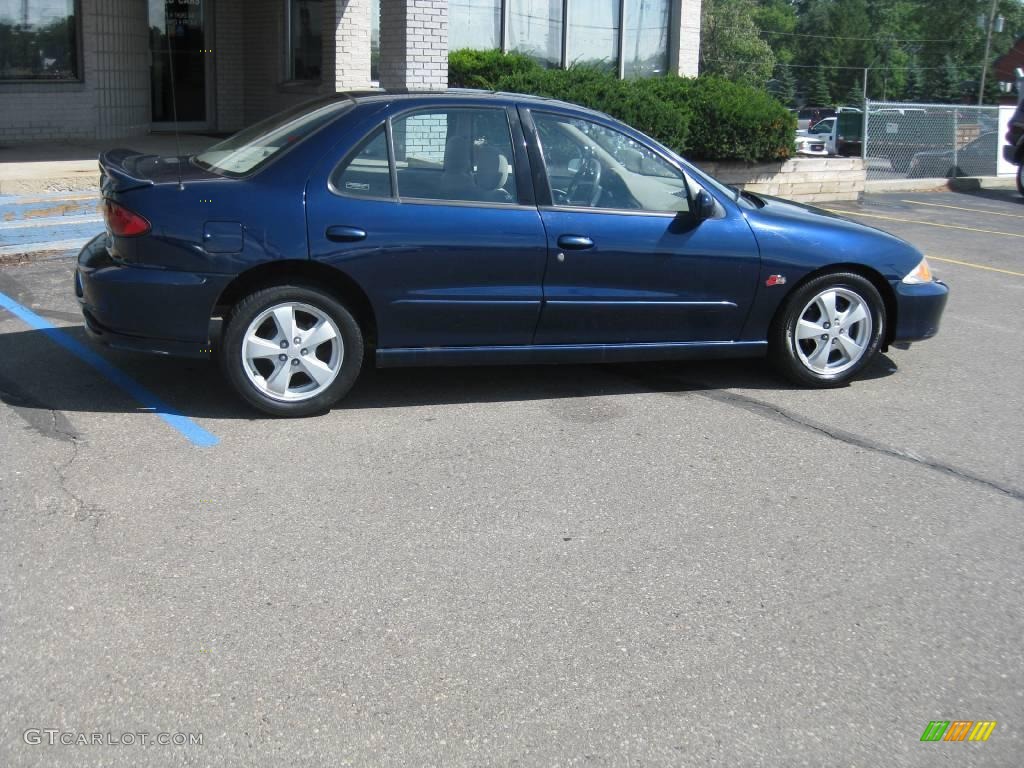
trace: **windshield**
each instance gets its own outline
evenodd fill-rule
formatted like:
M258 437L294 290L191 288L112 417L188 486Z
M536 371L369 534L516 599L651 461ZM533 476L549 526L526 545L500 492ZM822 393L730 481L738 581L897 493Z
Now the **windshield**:
M192 159L195 163L206 169L229 176L241 176L256 170L282 151L292 146L334 119L353 105L353 101L331 97L306 102L272 116L214 145Z

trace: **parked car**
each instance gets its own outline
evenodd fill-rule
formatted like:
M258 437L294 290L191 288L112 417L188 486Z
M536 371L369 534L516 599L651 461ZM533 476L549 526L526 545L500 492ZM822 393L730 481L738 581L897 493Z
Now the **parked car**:
M953 149L922 151L913 155L910 162L907 176L913 178L938 178L976 176L991 176L996 174L998 143L998 134L994 130L982 134L954 153Z
M850 381L888 344L926 339L936 333L948 293L917 249L893 236L812 208L724 186L657 142L606 115L554 100L509 94L454 92L344 94L294 107L189 158L162 158L119 149L100 155L106 229L78 257L75 287L89 333L102 343L123 349L197 357L215 355L239 396L270 415L299 416L323 411L347 393L364 365L388 366L612 361L770 356L783 374L804 386L835 387Z
M1024 178L1021 177L1024 170L1024 98L1018 104L1016 111L1010 120L1005 139L1006 143L1003 148L1003 155L1005 160L1017 165L1016 181L1018 192L1024 196Z
M817 156L827 156L834 153L834 129L837 121L837 117L829 117L821 120L804 133L798 132L796 140L796 150L798 154Z
M950 137L956 134L956 116L952 111L944 110L929 113L920 108L883 108L876 110L871 110L867 117L867 128L870 156L875 158L888 160L893 170L902 174L908 173L912 158L922 152L943 151L950 145Z

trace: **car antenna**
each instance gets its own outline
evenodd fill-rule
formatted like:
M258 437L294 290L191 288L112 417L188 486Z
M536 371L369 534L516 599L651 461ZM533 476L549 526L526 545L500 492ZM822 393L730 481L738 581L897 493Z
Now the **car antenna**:
M180 191L184 191L181 169L181 150L176 98L176 94L174 68L174 54L172 41L173 35L166 29L167 37L172 103L172 115L173 121L176 151L176 165L178 177L178 186ZM175 34L177 29L177 20L174 20Z

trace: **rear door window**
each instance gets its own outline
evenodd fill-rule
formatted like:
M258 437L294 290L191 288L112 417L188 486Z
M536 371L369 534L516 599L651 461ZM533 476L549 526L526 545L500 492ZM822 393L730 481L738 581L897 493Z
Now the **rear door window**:
M507 113L503 108L459 108L416 111L392 120L392 135L399 198L445 201L502 204L512 204L518 200L513 161L513 149Z
M392 198L393 194L386 133L382 124L363 143L360 149L336 170L331 179L331 185L338 192L347 196L378 198Z

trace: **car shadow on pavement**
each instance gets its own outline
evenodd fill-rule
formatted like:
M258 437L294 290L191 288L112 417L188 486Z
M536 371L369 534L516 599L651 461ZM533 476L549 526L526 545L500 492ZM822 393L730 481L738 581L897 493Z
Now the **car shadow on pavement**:
M595 365L541 365L386 369L365 369L353 390L334 410L348 410L516 401L735 388L750 390L785 390L795 388L776 374L764 359L666 362ZM0 334L0 355L7 363L0 374L0 400L18 409L40 409L71 412L140 412L150 410L106 380L101 374L56 344L40 330ZM133 355L99 347L90 342L82 326L63 327L60 331L91 348L182 415L198 418L245 419L262 418L235 395L214 362ZM896 364L883 354L858 379L863 381L886 377L896 371Z

